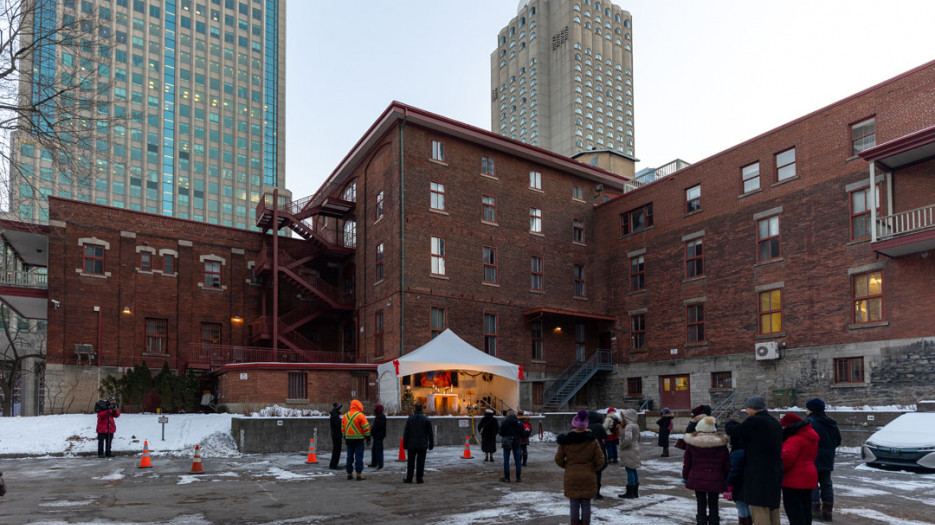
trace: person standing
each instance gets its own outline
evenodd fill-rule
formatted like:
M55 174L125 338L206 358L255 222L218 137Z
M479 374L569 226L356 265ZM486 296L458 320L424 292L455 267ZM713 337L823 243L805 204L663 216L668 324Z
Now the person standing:
M755 525L780 525L779 509L782 487L783 466L782 457L782 428L779 422L767 412L766 400L763 396L753 395L745 401L744 408L748 416L742 423L733 429L733 434L743 441L744 447L743 483L742 485L744 501L750 506L752 520Z
M371 434L373 441L371 452L371 462L369 466L378 470L382 469L384 465L384 440L386 436L386 417L384 413L384 408L382 404L375 404L374 409L375 415L373 424L371 428Z
M587 411L588 422L588 429L595 440L597 440L599 446L603 447L603 444L607 437L607 434L604 428L603 423L604 418L598 411ZM602 474L608 464L606 454L604 464L596 473L597 477L597 493L594 497L594 499L600 500L604 499L600 492L602 485Z
M718 496L727 490L726 480L730 470L730 458L727 446L729 439L726 435L717 433L714 417L706 416L696 423L696 431L683 437L686 447L683 459L682 477L685 481L686 488L695 492L697 506L696 525L720 525Z
M818 453L815 464L818 477L818 487L812 490L812 515L814 519L819 519L830 522L834 505L834 497L831 473L834 469L834 463L836 450L841 444L841 435L836 422L825 414L825 403L820 398L814 398L806 402L807 418L819 437Z
M572 419L572 431L566 434L561 434L557 437L558 449L555 455L555 463L564 470L563 480L564 494L570 500L570 518L572 524L590 524L591 500L598 493L597 471L605 466L605 460L601 445L588 431L588 411L582 410Z
M482 451L485 453L485 462L495 462L494 455L497 450L497 438L499 431L499 423L495 417L493 409L487 408L478 426L481 436Z
M500 426L499 434L502 439L504 475L500 480L502 482L510 482L510 457L513 456L516 472L515 482L522 482L521 469L521 451L522 425L519 421L514 411L511 409L507 411L507 417Z
M815 462L818 453L819 437L808 421L793 413L786 413L780 421L783 428L782 458L783 468L782 489L783 505L790 525L808 525L812 524L811 499L812 490L817 486L818 478Z
M728 492L727 499L733 501L738 514L739 525L752 525L752 520L750 511L750 507L745 501L743 493L743 473L744 453L743 442L733 431L740 423L731 419L725 425L725 430L730 437L730 470L727 477Z
M620 461L625 468L627 475L626 493L617 496L627 499L638 498L639 478L637 470L641 465L639 437L640 431L637 412L633 409L623 409L624 421L623 426L620 432Z
M662 449L662 453L660 457L669 457L669 443L671 430L673 429L673 423L674 417L670 409L666 408L663 408L661 417L655 422L659 429L658 434L658 439L657 443Z
M619 432L621 422L620 417L615 408L611 407L607 409L607 414L604 419L603 424L607 436L603 443L605 451L605 458L608 463L618 463L618 454L617 449L620 437Z
M107 401L101 400L97 403L95 407L97 411L97 420L96 431L98 435L98 458L113 457L112 450L112 442L116 429L115 418L119 418L120 414L114 397L110 397Z
M331 458L329 466L330 469L340 469L339 465L342 449L341 408L344 406L334 401L331 411L329 412L330 418L330 431L332 443L332 447Z
M352 472L356 470L356 479L360 481L365 479L362 473L363 469L363 458L365 446L364 441L369 444L371 440L371 430L369 422L363 412L363 406L359 400L355 399L351 401L349 409L342 418L342 427L341 431L347 448L347 452L345 468L348 480L354 479Z
M404 483L412 483L414 471L416 483L423 483L423 474L427 451L434 449L434 437L432 425L427 416L423 414L421 403L415 403L414 408L414 413L408 417L404 428L403 439L403 446L408 452L406 477L402 479Z
M522 436L520 442L522 465L526 467L528 455L528 447L532 429L531 425L529 422L529 416L522 410L517 410L517 416L523 428Z

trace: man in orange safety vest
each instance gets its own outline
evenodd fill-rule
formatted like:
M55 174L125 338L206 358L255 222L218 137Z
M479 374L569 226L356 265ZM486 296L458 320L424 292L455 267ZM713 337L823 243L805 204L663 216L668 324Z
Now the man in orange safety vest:
M348 480L354 479L352 472L356 470L356 479L360 481L366 479L362 476L364 451L365 447L364 440L369 445L371 441L371 432L370 425L363 411L363 406L359 400L355 399L351 401L349 410L345 413L342 419L342 435L345 441L347 449L346 463L345 468Z

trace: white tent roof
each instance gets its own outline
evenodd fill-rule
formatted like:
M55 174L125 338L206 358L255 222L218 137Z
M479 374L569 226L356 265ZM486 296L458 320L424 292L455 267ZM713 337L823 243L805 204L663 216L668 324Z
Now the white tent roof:
M446 330L418 349L395 360L383 364L378 367L378 374L382 374L384 367L392 367L395 375L402 376L431 371L452 369L485 372L501 376L514 381L519 381L519 366L497 358L486 353L472 346L460 338L450 328ZM398 361L399 371L395 373L395 365Z

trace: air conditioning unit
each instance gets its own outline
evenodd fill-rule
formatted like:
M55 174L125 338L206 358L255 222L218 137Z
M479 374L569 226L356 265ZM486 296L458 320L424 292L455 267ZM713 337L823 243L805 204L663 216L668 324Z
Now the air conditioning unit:
M780 358L778 343L776 342L763 342L755 344L755 352L756 360L774 360Z

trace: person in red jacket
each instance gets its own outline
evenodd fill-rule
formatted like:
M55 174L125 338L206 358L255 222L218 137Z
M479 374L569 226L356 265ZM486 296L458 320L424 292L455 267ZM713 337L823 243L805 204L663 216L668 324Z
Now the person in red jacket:
M115 418L119 417L120 413L113 397L106 401L100 400L95 407L97 411L97 422L96 431L98 435L98 458L113 457L112 450L111 451L113 437L116 430Z
M788 413L780 419L783 430L782 460L783 466L782 492L783 496L783 505L790 525L808 525L812 524L811 499L811 491L817 486L818 476L815 461L818 451L819 437L808 421L793 413Z

